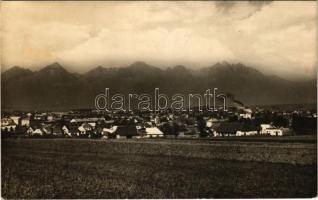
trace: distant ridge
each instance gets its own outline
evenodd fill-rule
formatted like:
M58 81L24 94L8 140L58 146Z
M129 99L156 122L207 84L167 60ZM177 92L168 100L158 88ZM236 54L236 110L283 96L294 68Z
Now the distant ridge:
M245 104L250 105L286 104L303 103L312 103L316 102L316 80L308 81L291 81L280 78L276 76L268 76L251 67L248 67L242 64L231 64L224 62L197 70L191 70L184 66L179 65L165 69L150 65L144 62L138 61L126 67L116 68L107 68L102 66L98 66L84 74L77 74L71 73L58 63L54 63L34 72L30 70L19 67L13 67L2 73L1 79L2 87L2 109L17 109L28 110L45 109L49 110L78 108L94 106L94 99L96 95L102 93L106 87L110 88L113 93L153 93L154 88L157 87L163 92L168 95L172 95L176 93L202 93L207 89L219 88L218 92L230 93Z

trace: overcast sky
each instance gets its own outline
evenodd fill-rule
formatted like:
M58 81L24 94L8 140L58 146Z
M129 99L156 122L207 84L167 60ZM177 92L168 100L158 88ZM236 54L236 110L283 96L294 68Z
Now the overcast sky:
M36 70L53 62L59 62L69 70L75 72L85 72L99 65L107 67L123 66L136 61L144 61L150 64L166 67L181 64L194 68L210 66L219 61L238 62L254 67L262 71L284 77L314 77L316 73L316 2L290 2L286 1L262 2L205 2L82 2L72 2L68 1L58 2L27 2L19 1L13 2L7 1L2 3L2 70L16 65Z

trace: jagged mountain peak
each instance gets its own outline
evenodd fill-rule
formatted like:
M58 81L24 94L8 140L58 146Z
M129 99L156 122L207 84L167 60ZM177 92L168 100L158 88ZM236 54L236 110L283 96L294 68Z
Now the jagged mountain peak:
M171 69L180 70L188 70L188 68L183 65L177 65L175 66Z
M202 69L205 73L207 71L211 73L226 74L230 75L230 74L234 73L235 74L242 74L249 75L247 74L258 76L265 76L263 73L254 68L250 67L247 66L241 63L237 63L233 64L224 61L221 63L217 63L211 66L211 67L204 68Z
M53 70L61 70L66 71L66 70L62 65L57 62L55 62L53 63L49 65L48 65L40 70L40 71Z
M137 61L133 63L129 66L149 66L146 62L142 61Z
M14 66L10 68L3 73L10 72L22 72L23 70L23 72L27 71L31 72L31 70L18 66Z
M157 68L153 66L146 63L147 62L140 61L136 61L138 62L135 62L128 66L127 68L134 69L142 70L146 70L152 68Z
M83 75L86 77L94 77L101 76L106 74L112 69L114 68L106 68L100 65L90 70Z
M100 65L88 71L87 73L96 72L102 72L106 70L106 68Z
M46 66L45 68L58 69L62 69L60 68L64 69L62 65L57 62L55 62L51 64Z
M6 80L8 79L17 78L21 78L29 76L33 74L33 72L31 70L17 66L15 66L11 68L2 73L2 78Z
M99 64L96 68L95 66L95 69L101 70L106 68L100 65Z
M171 67L167 68L168 73L171 73L181 75L190 75L193 71L190 69L182 65L177 65L175 66L171 68L169 68Z
M60 64L56 62L53 63L49 65L48 65L40 70L39 69L39 73L43 74L44 72L44 74L55 75L68 74L69 72Z

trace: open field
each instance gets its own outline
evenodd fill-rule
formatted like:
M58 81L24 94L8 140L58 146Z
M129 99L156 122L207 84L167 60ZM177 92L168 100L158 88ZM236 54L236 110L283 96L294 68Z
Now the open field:
M157 140L106 140L64 139L2 139L2 189L2 197L7 198L198 198L271 197L311 197L316 196L317 190L316 143L287 142L229 141L193 140L171 140L167 139Z

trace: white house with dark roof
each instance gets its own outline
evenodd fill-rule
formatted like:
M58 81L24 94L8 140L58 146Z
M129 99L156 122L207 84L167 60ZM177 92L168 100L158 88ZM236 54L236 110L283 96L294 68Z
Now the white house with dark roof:
M35 129L31 134L32 135L38 135L42 136L44 133L44 131L42 129L38 128L39 129Z
M145 129L146 133L146 137L162 137L164 136L163 132L156 127L150 127Z
M16 125L19 125L19 122L20 116L10 116L10 119L12 119Z
M278 128L269 128L264 131L265 133L263 134L274 136L283 136L283 130Z
M72 118L74 119L70 120L70 123L85 123L83 122L91 123L99 121L105 121L105 118L104 117L100 117L100 118L95 117L93 118Z
M284 134L282 129L280 128L276 128L274 127L270 124L261 124L260 127L261 125L261 129L260 133L264 135L278 136L282 136Z
M9 118L2 118L1 121L1 131L14 132L16 129L17 124L15 123L13 119Z
M30 118L28 117L23 117L25 118L21 118L21 126L24 126L29 127L30 125Z

